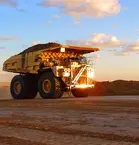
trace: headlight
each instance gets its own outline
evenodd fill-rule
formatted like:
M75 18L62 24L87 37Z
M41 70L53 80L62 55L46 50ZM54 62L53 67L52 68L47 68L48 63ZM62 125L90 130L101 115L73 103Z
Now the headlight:
M63 72L63 76L65 77L69 77L70 75L70 73L68 72Z
M65 77L69 77L70 75L70 68L64 68L63 76Z
M93 78L94 76L94 72L88 72L87 76L90 78Z
M88 68L87 72L87 76L90 78L93 78L94 76L94 72L92 68Z

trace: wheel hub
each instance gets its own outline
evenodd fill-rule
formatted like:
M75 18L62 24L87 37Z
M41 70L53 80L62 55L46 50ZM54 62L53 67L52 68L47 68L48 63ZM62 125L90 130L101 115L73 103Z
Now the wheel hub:
M21 86L20 82L16 81L18 82L15 82L14 87L14 91L17 95L20 94L21 90Z
M51 82L48 80L44 80L43 85L43 89L45 93L49 93L51 89Z

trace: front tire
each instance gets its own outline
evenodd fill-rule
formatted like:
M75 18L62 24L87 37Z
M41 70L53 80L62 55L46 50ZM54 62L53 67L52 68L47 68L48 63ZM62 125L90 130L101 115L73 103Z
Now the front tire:
M52 72L47 72L43 73L40 77L40 78L38 82L38 90L41 97L45 99L52 99L61 98L63 94L63 91L61 89L61 83L58 78L55 77Z
M86 89L80 88L74 88L76 89L72 89L71 91L74 97L79 98L89 97L88 96L88 89L84 88Z

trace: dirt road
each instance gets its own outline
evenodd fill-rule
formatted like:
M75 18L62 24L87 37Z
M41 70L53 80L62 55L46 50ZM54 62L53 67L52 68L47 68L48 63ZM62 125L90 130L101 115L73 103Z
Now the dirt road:
M56 100L46 100L40 99L20 101L8 100L0 100L0 145L38 145L139 145L139 101L137 100L125 99L121 100L111 99L106 99L102 97L94 98L96 97L91 97L87 98L81 99L72 98L68 98Z

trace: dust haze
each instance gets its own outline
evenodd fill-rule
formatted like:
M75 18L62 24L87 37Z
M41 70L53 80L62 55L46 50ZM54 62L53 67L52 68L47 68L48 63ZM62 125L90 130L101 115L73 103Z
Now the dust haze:
M7 99L12 99L10 93L9 89L10 85L10 83L8 82L0 82L0 100Z

